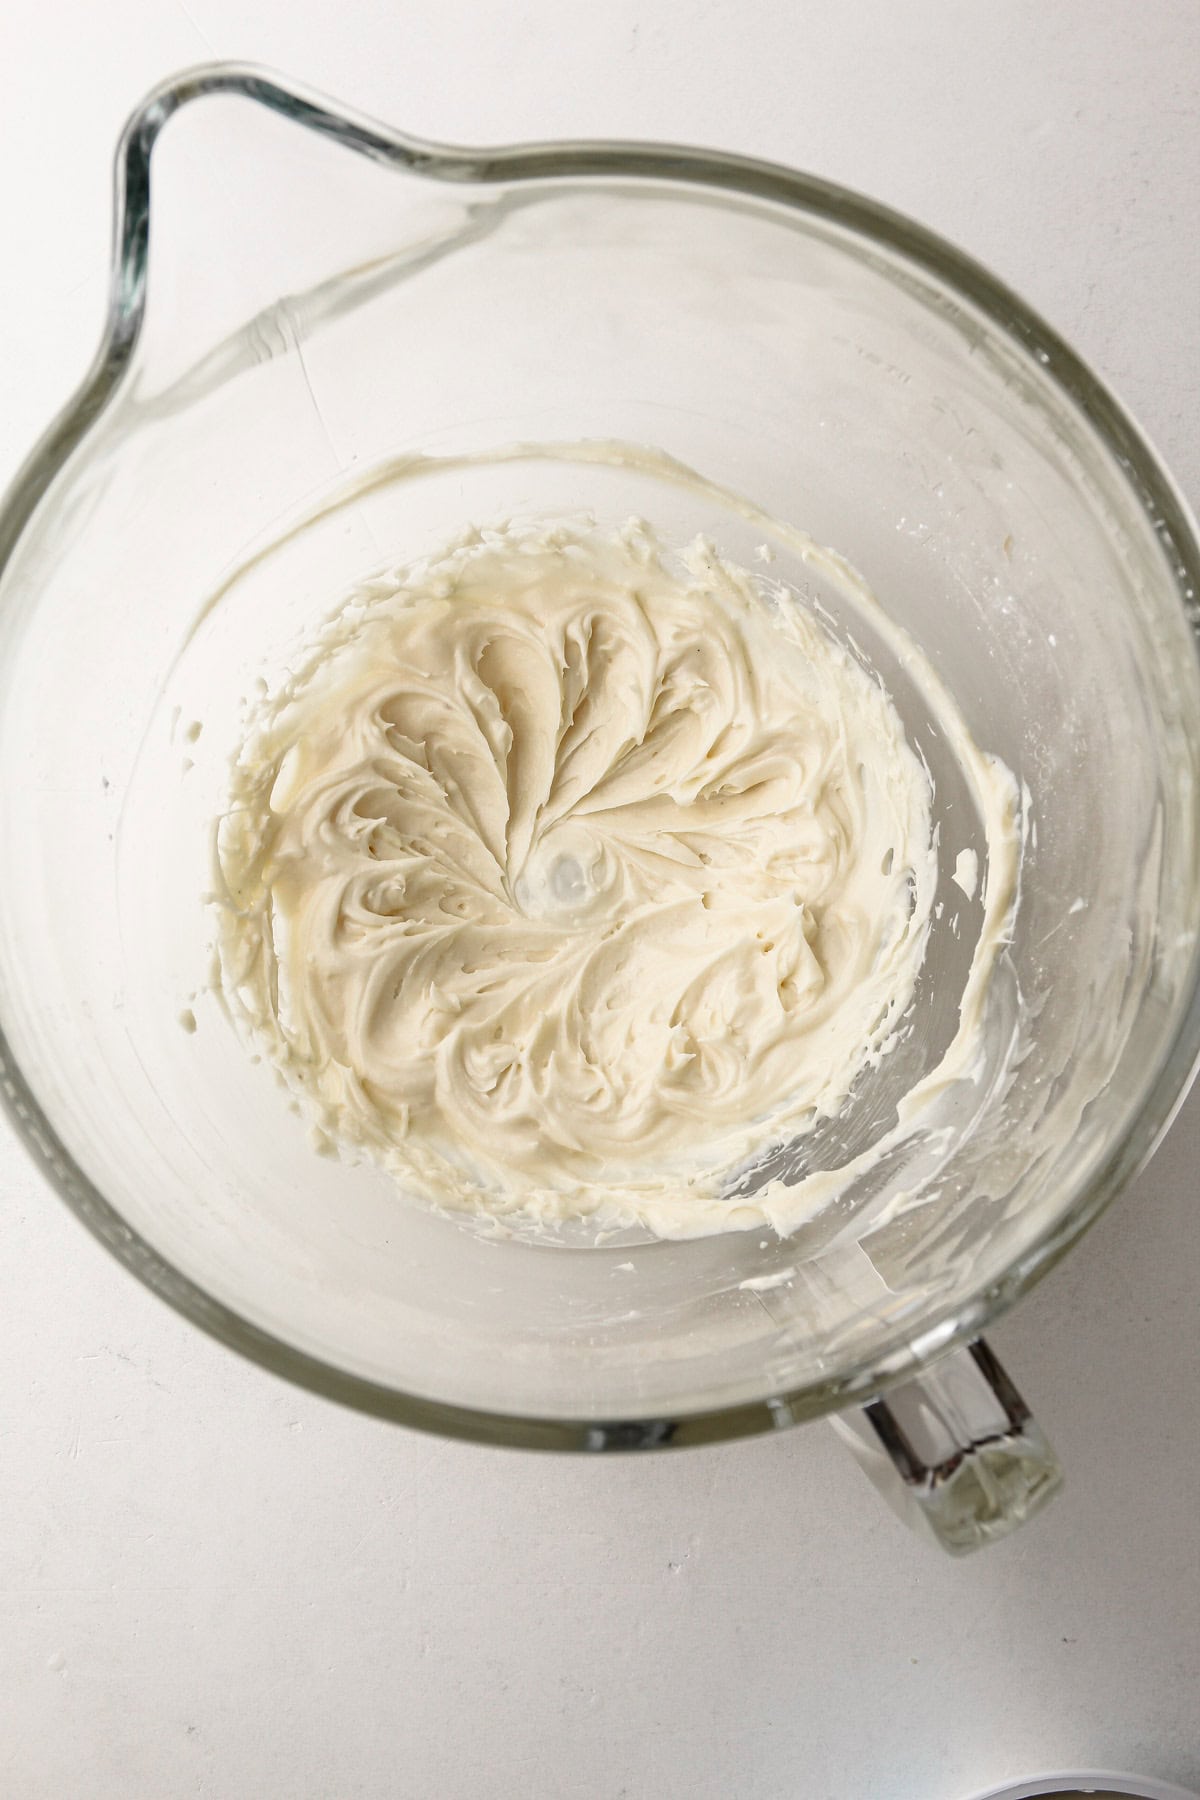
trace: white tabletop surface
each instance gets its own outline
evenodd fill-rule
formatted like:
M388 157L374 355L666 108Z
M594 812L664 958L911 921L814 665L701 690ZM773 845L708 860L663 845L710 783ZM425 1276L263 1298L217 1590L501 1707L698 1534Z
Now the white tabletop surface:
M952 1563L905 1534L824 1426L701 1452L611 1460L548 1459L434 1441L346 1414L241 1362L174 1316L104 1255L39 1180L5 1127L0 1138L0 1793L15 1800L367 1800L533 1800L951 1800L1020 1774L1067 1764L1135 1768L1200 1789L1200 1096L1196 1096L1151 1167L1059 1272L993 1334L1068 1466L1068 1491L1034 1527L967 1563ZM103 306L111 147L125 111L163 73L214 56L260 59L422 135L487 142L522 136L627 135L706 142L810 167L908 210L988 261L1074 341L1138 414L1194 502L1200 494L1199 11L1194 0L799 0L338 0L5 0L0 26L0 479L7 476L87 363Z

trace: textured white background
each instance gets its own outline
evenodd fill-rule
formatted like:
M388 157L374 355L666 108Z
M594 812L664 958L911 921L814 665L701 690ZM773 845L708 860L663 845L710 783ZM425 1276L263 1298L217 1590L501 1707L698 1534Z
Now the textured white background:
M823 1427L689 1455L605 1462L543 1459L428 1441L339 1412L237 1361L164 1310L85 1236L0 1127L0 1793L12 1800L313 1800L536 1797L570 1800L952 1800L1007 1776L1072 1762L1133 1767L1200 1787L1200 1096L1147 1173L1056 1276L993 1334L1068 1464L1069 1493L1029 1532L962 1566L907 1538ZM422 135L491 142L520 136L626 135L694 140L797 163L863 189L929 222L991 264L1068 334L1141 417L1194 501L1200 493L1200 348L1197 343L1200 11L1193 0L738 0L410 0L4 0L0 23L0 477L6 477L86 365L102 312L111 148L125 112L161 74L213 55L259 58Z

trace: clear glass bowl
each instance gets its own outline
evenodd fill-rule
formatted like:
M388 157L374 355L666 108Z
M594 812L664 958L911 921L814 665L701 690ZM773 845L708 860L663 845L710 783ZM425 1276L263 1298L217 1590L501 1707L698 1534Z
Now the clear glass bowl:
M4 1093L51 1181L101 1240L188 1318L281 1373L369 1412L474 1438L572 1448L698 1442L808 1418L879 1394L977 1331L1055 1262L1147 1155L1183 1090L1200 1042L1196 955L1200 671L1195 640L1196 533L1183 505L1137 428L1061 340L991 276L928 233L867 201L785 169L689 150L608 143L462 151L416 142L250 70L219 66L173 79L138 109L119 148L115 274L104 342L88 382L31 457L0 514L0 998ZM208 835L247 688L348 585L382 560L427 552L470 517L589 508L606 521L643 511L670 539L702 529L742 562L764 535L731 493L837 547L930 656L977 736L1027 783L1026 847L1016 931L991 994L987 1080L946 1094L934 1147L919 1136L845 1188L802 1232L576 1248L490 1240L397 1195L384 1175L315 1157L282 1095L204 994L210 945ZM918 1029L833 1135L775 1157L773 1170L837 1165L888 1127L897 1098L950 1034L980 912L949 881L957 847L978 843L978 822L901 669L876 645L883 673L938 775L946 906L918 1001ZM705 493L594 459L481 453L585 439L660 446L714 483ZM775 571L821 600L813 575L782 544Z

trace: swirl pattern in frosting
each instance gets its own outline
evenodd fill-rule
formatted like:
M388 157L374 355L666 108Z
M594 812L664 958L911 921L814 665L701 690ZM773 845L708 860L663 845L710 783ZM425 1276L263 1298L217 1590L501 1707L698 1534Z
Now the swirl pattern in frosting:
M300 671L261 708L238 759L217 845L226 892L222 949L226 991L238 994L259 1038L333 1142L380 1158L413 1190L452 1206L546 1217L590 1216L683 1231L717 1197L742 1158L838 1109L862 1071L883 1054L912 996L925 945L936 876L929 781L880 685L795 599L721 560L705 541L669 556L643 524L613 535L571 524L494 530L372 585L332 622Z

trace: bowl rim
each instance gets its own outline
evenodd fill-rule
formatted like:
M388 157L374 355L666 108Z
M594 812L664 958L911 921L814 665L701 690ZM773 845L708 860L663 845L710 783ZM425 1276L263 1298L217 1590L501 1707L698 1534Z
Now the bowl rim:
M29 455L0 504L0 576L43 496L118 389L136 347L145 311L152 151L172 114L198 98L216 93L250 100L380 163L460 185L604 177L726 192L736 198L771 202L881 244L966 299L1029 354L1094 430L1155 530L1172 568L1181 605L1196 638L1200 551L1196 524L1175 485L1133 418L1060 336L990 271L935 233L879 203L813 175L752 158L670 144L571 140L474 149L433 143L393 129L251 63L200 64L157 84L130 116L119 141L115 161L114 226L108 307L99 349L81 385ZM1102 1164L1003 1275L933 1315L918 1334L895 1331L867 1360L833 1378L753 1399L701 1408L671 1417L569 1418L503 1413L442 1402L347 1372L263 1329L205 1291L131 1229L67 1151L13 1057L0 1022L0 1100L35 1163L78 1218L121 1263L184 1317L238 1353L299 1386L361 1412L442 1435L492 1444L563 1450L612 1450L711 1443L802 1422L868 1399L912 1375L923 1363L973 1338L1053 1268L1146 1161L1181 1105L1200 1054L1200 984L1194 956L1190 990L1173 1038L1137 1112Z

